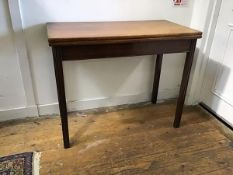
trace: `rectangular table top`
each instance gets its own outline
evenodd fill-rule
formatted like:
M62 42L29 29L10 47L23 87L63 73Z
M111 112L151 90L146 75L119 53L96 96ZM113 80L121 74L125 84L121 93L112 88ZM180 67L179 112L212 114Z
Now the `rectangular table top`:
M194 39L201 38L202 32L168 21L164 20L153 20L149 21L128 21L106 22L62 22L48 23L47 28L48 40L50 45L84 44L88 44L106 42L111 41L144 40L153 40L176 39Z

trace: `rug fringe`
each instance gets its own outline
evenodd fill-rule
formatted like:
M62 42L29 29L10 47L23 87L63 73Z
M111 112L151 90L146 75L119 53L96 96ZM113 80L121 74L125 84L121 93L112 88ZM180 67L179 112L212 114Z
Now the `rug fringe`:
M33 164L32 169L33 173L32 171L33 175L39 175L40 164L40 160L41 154L40 152L34 152L33 155Z

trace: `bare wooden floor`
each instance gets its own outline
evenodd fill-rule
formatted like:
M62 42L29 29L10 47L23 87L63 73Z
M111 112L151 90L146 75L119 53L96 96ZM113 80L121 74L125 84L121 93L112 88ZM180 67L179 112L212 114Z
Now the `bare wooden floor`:
M172 125L175 108L175 104L166 104L162 105L152 105L131 109L120 110L115 112L82 115L71 114L70 119L70 133L73 147L64 151L61 136L60 119L56 117L0 123L0 156L29 151L38 151L42 152L41 159L41 174L54 174L69 175L73 174L88 175L139 175L171 175L180 174L184 175L195 174L221 175L226 174L233 174L233 150L232 133L213 118L209 116L198 107L189 107L185 109L181 129L172 129Z

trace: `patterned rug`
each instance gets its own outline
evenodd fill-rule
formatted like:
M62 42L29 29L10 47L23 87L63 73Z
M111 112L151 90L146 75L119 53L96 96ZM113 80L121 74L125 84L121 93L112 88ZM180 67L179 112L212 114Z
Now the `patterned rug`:
M0 157L0 175L39 175L39 153L26 152L28 153L24 153L13 155L2 157Z

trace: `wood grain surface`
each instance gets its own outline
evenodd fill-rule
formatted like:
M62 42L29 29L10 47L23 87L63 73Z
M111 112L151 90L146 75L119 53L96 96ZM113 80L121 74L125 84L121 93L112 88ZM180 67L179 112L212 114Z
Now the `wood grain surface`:
M70 114L70 125L72 146L69 150L63 148L61 129L60 122L60 118L53 116L48 118L44 117L36 119L6 122L0 123L0 156L29 151L37 151L41 152L40 175L146 175L216 175L233 174L233 146L232 131L223 126L216 120L197 107L186 107L183 114L183 126L179 129L175 129L171 127L174 118L175 104L167 104L151 105L134 108L119 110L108 108L102 110L93 110L93 112L76 113Z
M47 31L49 44L52 45L68 43L76 44L89 43L96 43L105 41L124 40L143 40L154 39L152 40L161 39L194 39L201 38L202 34L201 32L193 29L164 20L156 20L152 21L135 21L101 22L65 22L47 23Z

